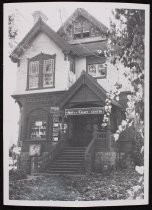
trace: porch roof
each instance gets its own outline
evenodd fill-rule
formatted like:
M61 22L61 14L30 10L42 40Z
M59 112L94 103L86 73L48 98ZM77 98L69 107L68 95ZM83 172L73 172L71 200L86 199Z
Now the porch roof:
M107 97L106 94L107 93L104 88L101 87L96 80L96 79L91 76L84 71L83 71L78 79L69 89L69 90L64 93L63 97L59 100L58 105L59 103L60 108L62 108L68 103L70 103L72 98L76 95L78 95L78 91L79 92L85 87L87 88L85 92L79 95L81 98L81 102L86 102L87 96L89 96L92 97L93 101L92 99L93 103L96 99L104 104ZM120 108L120 109L124 109L123 108L117 101L113 100L112 99L112 104ZM80 102L79 100L78 102ZM87 94L88 92L88 95Z

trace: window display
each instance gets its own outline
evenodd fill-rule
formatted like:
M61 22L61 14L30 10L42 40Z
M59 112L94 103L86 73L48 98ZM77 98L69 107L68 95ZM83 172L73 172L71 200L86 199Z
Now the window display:
M31 129L31 139L45 139L46 137L46 123L47 125L46 121L42 120L43 121L36 121L32 122Z

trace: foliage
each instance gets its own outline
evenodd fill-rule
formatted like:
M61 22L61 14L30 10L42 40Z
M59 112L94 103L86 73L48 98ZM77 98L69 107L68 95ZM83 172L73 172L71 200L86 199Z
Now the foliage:
M111 21L111 27L110 36L109 49L107 54L111 56L110 60L112 64L116 65L120 62L126 67L130 69L123 74L125 75L131 83L132 87L132 95L128 96L128 100L126 112L125 129L130 125L128 124L134 125L137 133L134 144L134 150L133 154L136 165L140 165L137 171L142 171L144 174L144 170L140 169L144 166L141 166L144 162L143 147L144 132L143 131L144 111L144 75L145 71L144 66L144 54L145 48L144 44L145 34L145 10L127 9L114 9L113 14L116 21ZM130 195L130 197L137 198L143 198L143 194L144 182L142 176L142 181L139 181L139 185L132 187L133 191ZM114 137L116 141L119 139L119 136L124 130L121 123L118 128ZM139 125L143 125L141 129L137 129ZM138 118L138 123L136 123Z
M27 177L27 175L25 171L20 169L12 169L9 171L9 175L10 181L21 180L22 179L26 179Z
M144 96L143 92L144 84L144 52L145 48L144 44L145 34L145 11L143 10L129 9L116 9L112 11L116 21L111 22L111 27L110 36L111 42L110 46L114 53L113 54L111 61L114 65L115 63L120 62L124 64L124 66L129 68L131 70L127 73L126 71L125 75L130 81L133 87L133 91L135 94L137 98L135 100L136 112L140 113L140 117L143 121L144 111Z
M130 198L130 194L133 193L133 187L138 185L138 180L141 176L134 170L124 170L118 171L108 172L104 174L97 174L73 176L67 175L47 175L36 177L30 179L17 181L10 183L10 199L21 200L49 200L72 201L76 200L80 201L105 200L119 200L134 199L134 197Z
M8 31L9 45L12 50L16 45L17 44L16 42L16 38L18 34L18 29L16 25L16 15L15 11L13 12L11 12L8 17Z

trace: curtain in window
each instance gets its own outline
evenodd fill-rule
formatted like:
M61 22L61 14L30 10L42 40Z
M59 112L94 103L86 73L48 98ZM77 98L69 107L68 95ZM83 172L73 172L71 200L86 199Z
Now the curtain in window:
M74 25L74 34L78 34L82 32L82 26L81 22L75 22Z
M83 33L90 32L90 24L86 21L84 21L83 24Z
M29 88L38 88L38 82L39 76L38 78L39 74L39 61L33 61L35 62L30 62L29 67Z
M48 60L44 60L43 73L43 87L52 87L54 84L54 59L50 59Z

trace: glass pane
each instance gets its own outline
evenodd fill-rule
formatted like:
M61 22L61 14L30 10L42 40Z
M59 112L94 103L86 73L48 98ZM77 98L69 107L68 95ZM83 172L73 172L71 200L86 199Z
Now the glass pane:
M81 33L82 31L82 27L81 22L77 22L75 23L74 24L74 34Z
M52 73L54 70L54 59L50 59L48 60L44 60L44 64L43 71L45 73Z
M29 74L31 75L35 74L34 75L39 73L39 61L33 61L35 62L30 62L29 70Z
M93 65L88 65L88 74L89 74L94 77L95 75L96 77L96 65L95 64Z
M29 78L29 88L38 88L38 75L34 76L30 75Z
M105 75L106 71L105 73L106 70L104 66L102 65L104 64L98 64L98 72L99 76L105 76Z
M52 87L53 85L53 73L51 74L45 74L43 80L43 86L46 87Z
M31 128L31 139L42 139L46 138L46 125L47 125L46 121L42 120L37 120L33 122L32 121Z
M90 32L90 26L88 22L86 21L84 22L83 23L83 32Z

